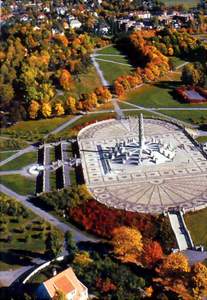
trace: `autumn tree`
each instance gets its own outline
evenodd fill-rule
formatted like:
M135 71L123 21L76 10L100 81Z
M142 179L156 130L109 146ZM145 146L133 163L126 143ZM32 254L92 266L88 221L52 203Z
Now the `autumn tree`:
M140 260L140 255L143 248L142 239L141 233L137 230L133 228L123 226L115 229L114 228L112 242L114 248L114 252L115 254L121 261L126 262L138 263Z
M37 101L33 100L32 100L29 106L29 110L28 108L29 113L29 117L32 119L36 119L38 115L38 113L40 109L40 105Z
M167 256L164 260L161 267L161 274L165 275L164 276L168 274L177 274L185 272L189 272L190 269L188 260L186 256L180 252L175 252L177 253L172 253Z
M56 103L55 106L55 114L58 116L64 115L65 111L64 112L64 108L61 103Z
M197 300L201 300L207 297L207 267L203 264L199 262L192 267L191 276L192 274L192 283L194 299Z
M42 104L41 110L43 117L47 118L51 116L52 111L51 104L48 102L46 102Z
M74 97L70 96L69 96L66 101L66 111L70 113L75 113L76 109L76 99Z
M76 243L72 234L70 231L67 231L65 234L65 238L66 248L68 252L68 255L71 257L73 257L77 251L78 249Z
M155 263L159 261L163 256L163 252L161 247L159 243L156 241L146 241L143 248L143 252L142 256L143 264L148 267L153 267Z
M65 69L64 69L62 70L61 70L59 78L60 85L62 86L64 90L70 90L72 81L72 78L70 72Z
M89 252L85 251L81 251L75 254L75 259L74 257L73 263L76 264L83 266L87 266L91 264L93 261L90 257L90 256Z

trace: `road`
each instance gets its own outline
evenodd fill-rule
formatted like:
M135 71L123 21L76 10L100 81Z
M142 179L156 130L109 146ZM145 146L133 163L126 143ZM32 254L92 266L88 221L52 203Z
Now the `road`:
M26 207L31 210L36 214L52 225L54 226L64 233L68 231L69 231L74 235L74 239L78 242L85 241L97 242L100 240L94 237L93 237L88 234L81 231L70 224L66 224L62 222L47 212L46 212L40 208L35 206L35 205L28 201L30 199L26 196L23 196L18 194L7 187L1 184L0 185L0 191L5 194L9 196L14 198Z

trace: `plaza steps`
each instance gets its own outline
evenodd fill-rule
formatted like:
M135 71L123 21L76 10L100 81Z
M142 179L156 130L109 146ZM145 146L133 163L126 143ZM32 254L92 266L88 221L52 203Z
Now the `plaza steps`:
M176 238L179 250L181 251L189 249L194 249L194 245L191 237L184 220L182 211L177 210L179 211L174 210L176 211L170 211L169 210L168 215L170 222L172 228Z

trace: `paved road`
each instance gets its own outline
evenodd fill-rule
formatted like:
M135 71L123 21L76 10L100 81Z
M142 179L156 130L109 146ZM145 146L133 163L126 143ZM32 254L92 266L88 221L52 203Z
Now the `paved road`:
M114 107L114 111L116 112L118 120L119 119L120 119L124 118L124 114L119 105L116 98L113 98L112 101L112 103Z
M64 233L69 230L74 236L74 238L77 242L84 241L98 242L100 240L94 237L93 237L86 233L84 233L79 230L72 225L70 224L66 224L60 221L55 217L36 206L30 202L28 201L28 197L20 195L8 188L1 184L0 185L0 191L5 194L11 197L15 198L22 204L33 211L36 214L51 224L56 227Z
M15 270L4 271L0 271L0 288L10 286L13 282L27 271L33 268L35 266L33 265L28 265L30 266L25 266Z

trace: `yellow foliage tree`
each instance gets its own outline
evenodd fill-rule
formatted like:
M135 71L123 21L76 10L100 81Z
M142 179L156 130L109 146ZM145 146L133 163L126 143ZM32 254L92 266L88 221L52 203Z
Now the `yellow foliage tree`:
M66 109L70 112L74 113L76 110L76 99L74 97L70 96L69 96L66 101Z
M36 118L38 114L38 112L40 108L40 106L38 102L34 100L32 100L29 107L28 112L29 110L29 115L31 119L36 119Z
M46 118L50 117L52 112L51 104L49 102L45 102L44 104L43 102L41 109L42 115Z
M175 252L177 253L172 253L166 257L166 258L163 262L162 266L161 267L161 272L163 275L172 273L189 272L190 270L189 264L188 260L186 256L180 252Z
M90 258L90 254L86 251L80 251L80 252L75 254L75 257L73 261L76 264L78 264L82 266L87 266L93 262L94 261Z
M196 300L200 300L205 298L206 296L207 298L207 267L203 264L199 262L194 265L192 269L192 275L193 287L193 291L194 299Z
M65 111L64 112L64 108L61 103L56 103L55 106L55 112L57 116L59 116L64 115Z
M113 234L112 243L114 247L114 252L115 254L121 261L126 262L138 263L140 260L140 255L143 248L142 240L142 236L140 232L136 229L123 226L118 228L114 229Z

